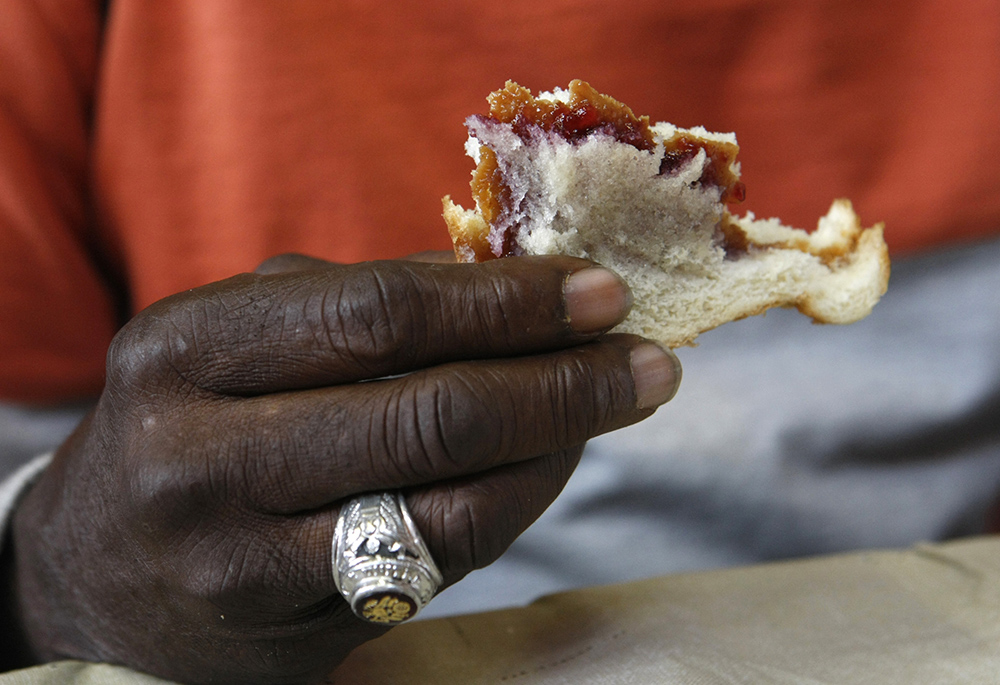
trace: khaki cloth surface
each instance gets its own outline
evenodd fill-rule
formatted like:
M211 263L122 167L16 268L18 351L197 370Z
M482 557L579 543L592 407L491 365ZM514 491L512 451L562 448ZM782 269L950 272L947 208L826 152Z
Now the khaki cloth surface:
M595 683L614 685L767 683L772 684L847 684L1000 683L1000 538L979 538L900 551L867 552L741 568L670 576L627 584L574 591L543 598L528 607L407 624L355 651L330 680L348 684L512 683L516 685ZM116 667L67 662L1 675L0 685L84 684L97 683L144 685L163 682Z

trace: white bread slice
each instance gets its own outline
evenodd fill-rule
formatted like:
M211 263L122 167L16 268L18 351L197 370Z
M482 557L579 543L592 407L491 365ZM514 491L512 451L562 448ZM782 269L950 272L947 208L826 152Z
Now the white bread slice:
M501 207L485 207L489 195L476 194L477 209L467 211L444 198L444 214L460 261L476 261L511 254L563 254L591 259L619 273L631 286L636 301L628 318L615 330L640 334L670 347L692 344L697 335L726 322L764 312L767 308L793 306L821 323L850 323L866 316L888 287L889 263L881 225L863 229L848 200L837 200L813 233L782 226L778 220L730 216L725 203L738 183L737 145L733 134L714 134L699 128L682 130L664 122L648 127L649 150L621 141L621 132L602 125L570 136L521 120L511 123L492 117L471 117L467 122L471 135L466 149L483 171L485 155L493 194L500 197ZM629 122L649 122L581 82L573 82L569 89L531 99L532 108L561 102L574 111L593 101L600 108L619 106L627 112ZM687 155L665 166L664 159L677 139L685 139ZM527 91L511 83L497 94L516 93L520 107Z

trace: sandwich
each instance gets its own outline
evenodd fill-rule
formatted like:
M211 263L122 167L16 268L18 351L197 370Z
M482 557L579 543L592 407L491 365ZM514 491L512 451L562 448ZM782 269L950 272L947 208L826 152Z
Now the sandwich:
M712 133L700 127L685 129L637 115L627 106L576 79L567 88L537 95L511 81L488 97L489 113L468 117L466 151L476 163L471 183L474 208L466 209L444 197L444 215L458 261L475 262L521 255L569 255L593 260L621 274L633 291L634 305L627 319L616 329L653 339L668 347L691 345L699 334L727 322L763 312L772 307L794 307L820 323L851 323L868 315L887 288L890 266L881 223L864 229L849 200L837 199L812 232L782 225L779 220L733 215L728 208L744 200L735 134Z

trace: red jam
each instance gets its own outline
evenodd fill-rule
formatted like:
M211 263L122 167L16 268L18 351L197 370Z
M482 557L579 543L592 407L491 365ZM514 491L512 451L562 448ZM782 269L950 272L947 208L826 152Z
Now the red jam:
M628 144L641 150L651 150L655 146L654 137L650 130L648 117L637 117L628 106L600 93L586 82L575 80L569 84L569 102L535 99L528 89L509 81L504 88L491 94L488 99L490 106L489 117L499 122L511 124L513 131L523 138L529 138L534 126L544 131L557 133L570 142L579 141L596 132L604 132L612 135L620 142Z
M669 174L682 166L696 156L699 150L704 149L710 161L706 166L699 180L702 185L711 185L723 190L721 201L725 203L742 202L745 198L745 186L732 171L730 167L735 158L737 150L733 144L711 141L693 140L681 132L665 142L665 154L660 166L660 174Z
M656 145L648 116L637 117L627 105L600 93L584 81L575 80L570 83L568 102L536 99L529 90L511 81L502 89L491 94L488 99L490 109L487 118L506 124L522 139L529 139L539 131L558 134L571 143L578 142L595 133L609 134L620 142L644 151L653 150ZM699 180L703 184L721 188L723 202L741 202L745 196L745 186L730 169L738 151L736 144L698 139L679 133L664 143L665 155L660 167L660 174L672 173L704 149L710 161ZM504 181L495 153L484 145L480 150L480 162L473 176L472 194L487 225L494 229L510 204L510 190ZM473 249L477 262L518 253L512 227L508 227L498 250L489 244L485 235L470 239L466 247Z

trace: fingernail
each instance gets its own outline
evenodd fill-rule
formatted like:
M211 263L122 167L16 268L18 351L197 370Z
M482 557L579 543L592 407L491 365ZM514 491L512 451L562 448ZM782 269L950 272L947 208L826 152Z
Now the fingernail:
M638 407L643 410L657 407L671 400L675 395L679 387L682 375L680 362L674 353L653 343L643 343L632 350L630 360Z
M564 286L564 295L569 323L573 330L579 333L591 333L605 330L619 323L624 319L632 305L632 294L625 282L615 273L602 267L588 267L575 272L568 277Z

